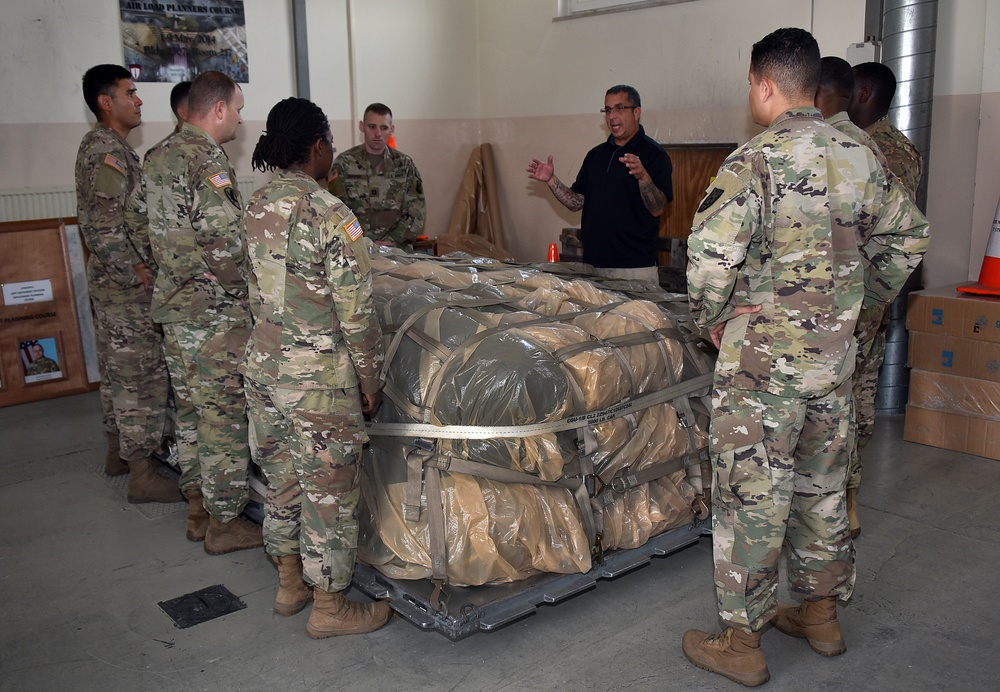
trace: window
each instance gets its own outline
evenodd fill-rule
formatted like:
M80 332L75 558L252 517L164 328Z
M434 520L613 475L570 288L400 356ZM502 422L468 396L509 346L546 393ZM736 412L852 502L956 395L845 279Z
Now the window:
M558 15L555 19L562 19L635 9L688 2L693 0L558 0Z

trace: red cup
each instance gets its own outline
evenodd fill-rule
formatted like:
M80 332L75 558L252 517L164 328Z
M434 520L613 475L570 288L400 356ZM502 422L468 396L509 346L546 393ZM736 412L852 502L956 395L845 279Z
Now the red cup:
M548 249L547 262L557 262L559 261L557 245L556 243L550 243Z

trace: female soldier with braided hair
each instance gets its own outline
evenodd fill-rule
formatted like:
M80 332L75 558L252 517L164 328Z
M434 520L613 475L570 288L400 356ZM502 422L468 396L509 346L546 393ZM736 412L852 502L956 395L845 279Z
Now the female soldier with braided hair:
M252 272L249 283L254 326L248 343L244 375L249 408L251 449L269 482L264 525L265 549L278 565L280 583L273 612L290 617L314 601L306 629L313 638L370 632L386 624L392 614L386 602L358 603L343 598L353 573L358 533L356 514L359 497L360 454L366 438L363 415L373 415L381 401L378 374L384 359L382 336L373 305L368 240L351 210L316 182L330 174L334 153L329 122L320 108L306 99L288 98L273 106L251 159L255 169L277 171L272 181L252 195L242 222Z

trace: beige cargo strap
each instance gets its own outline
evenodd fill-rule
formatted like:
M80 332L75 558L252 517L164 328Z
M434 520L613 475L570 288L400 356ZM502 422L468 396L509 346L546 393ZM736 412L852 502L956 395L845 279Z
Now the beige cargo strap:
M428 477L427 470L460 473L501 483L533 485L567 489L571 492L581 510L581 517L592 543L595 532L593 518L589 510L590 501L584 477L564 477L555 481L547 481L528 473L482 463L450 455L440 455L429 450L427 441L421 440L405 454L407 465L407 485L404 508L404 519L413 522L419 520L421 512L420 489L422 473L425 484ZM428 485L426 489L428 508L430 513L432 491ZM433 517L428 514L429 523Z
M447 612L447 598L444 588L447 584L447 555L446 522L441 494L441 471L447 471L464 474L504 483L517 483L562 488L570 491L580 511L582 521L591 545L595 545L598 539L585 478L563 478L557 481L546 481L530 474L472 461L449 455L438 455L430 450L431 444L423 440L419 440L405 455L407 466L407 483L403 512L405 521L415 522L419 520L421 512L420 488L422 480L425 487L429 548L431 559L431 578L434 588L431 598L431 604L436 610Z
M366 422L366 428L369 436L408 437L435 439L465 439L518 438L566 431L585 425L597 425L655 405L693 394L710 385L713 377L710 372L654 392L647 393L600 410L573 415L560 420L515 426L437 425L425 423L386 423Z
M601 511L627 492L627 491L691 466L699 466L702 460L708 459L707 448L703 448L665 461L656 463L637 471L626 469L621 472L600 490L599 494L591 500L591 504L595 511Z

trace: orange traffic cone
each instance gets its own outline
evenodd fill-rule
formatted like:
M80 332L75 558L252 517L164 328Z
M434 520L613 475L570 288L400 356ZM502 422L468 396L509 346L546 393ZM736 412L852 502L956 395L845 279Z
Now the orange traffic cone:
M972 283L958 286L957 291L974 294L1000 296L1000 203L999 201L992 224L989 238L979 277L978 283Z
M395 140L394 135L390 135L387 141L387 145L389 148L396 149L396 144Z
M556 243L551 243L548 248L548 252L547 259L548 262L557 262L559 261L557 245Z

